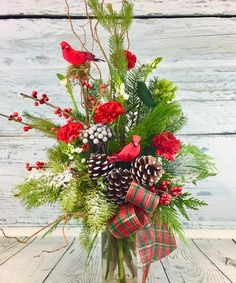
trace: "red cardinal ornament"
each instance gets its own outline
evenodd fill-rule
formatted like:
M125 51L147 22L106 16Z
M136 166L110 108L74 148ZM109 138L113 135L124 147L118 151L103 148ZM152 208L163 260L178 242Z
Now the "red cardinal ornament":
M78 66L85 63L85 62L92 61L103 61L104 63L104 60L96 58L94 54L87 52L78 51L73 49L67 42L63 41L62 41L60 45L61 45L62 51L63 56L66 61L75 66Z
M140 143L141 137L137 135L133 135L132 140L132 142L127 145L120 150L116 153L109 157L108 158L108 159L111 163L116 162L121 162L119 161L126 162L130 162L134 160L139 155L140 151Z

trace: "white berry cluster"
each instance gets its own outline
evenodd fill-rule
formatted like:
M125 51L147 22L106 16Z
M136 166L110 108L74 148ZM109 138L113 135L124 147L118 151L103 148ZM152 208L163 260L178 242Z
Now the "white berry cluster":
M82 134L81 132L80 138L82 139L83 144L87 144L87 143L91 142L96 145L106 142L112 137L112 132L109 126L107 125L100 124L96 124L91 127L87 129L83 130Z

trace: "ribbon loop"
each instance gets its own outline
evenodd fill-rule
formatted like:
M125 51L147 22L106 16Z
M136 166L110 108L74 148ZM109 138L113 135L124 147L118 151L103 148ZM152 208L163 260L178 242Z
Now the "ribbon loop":
M148 213L153 213L159 202L159 196L144 188L139 185L134 181L133 181L127 193L126 200L127 201L132 203L138 206Z
M146 220L144 214L139 208L127 203L127 204L120 206L118 213L109 221L108 222L108 227L110 231L114 237L119 238L127 237L135 233L141 229L143 228L146 223Z

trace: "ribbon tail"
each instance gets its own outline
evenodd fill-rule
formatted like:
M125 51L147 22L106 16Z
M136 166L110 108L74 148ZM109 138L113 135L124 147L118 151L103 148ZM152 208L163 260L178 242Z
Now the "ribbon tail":
M137 232L136 236L136 240L139 253L142 264L143 271L142 282L143 283L145 283L147 278L154 255L154 246L155 236L154 231L152 227L152 225L148 219L148 224L142 229Z
M176 241L174 236L172 232L168 228L167 224L159 225L156 221L153 225L147 217L148 224L142 229L138 231L136 235L137 245L140 257L142 263L143 271L142 283L145 283L150 269L151 263L156 260L159 260L164 257L168 255L176 249Z

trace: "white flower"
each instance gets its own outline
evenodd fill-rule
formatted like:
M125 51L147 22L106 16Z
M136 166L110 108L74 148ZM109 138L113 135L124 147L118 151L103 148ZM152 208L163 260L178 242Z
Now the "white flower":
M121 83L119 87L116 88L116 97L120 97L119 96L123 97L123 99L128 100L129 96L125 91L125 87L124 83Z
M84 150L82 148L78 147L74 149L74 152L76 153L80 153Z

